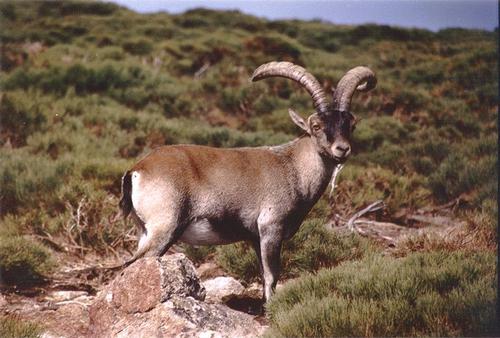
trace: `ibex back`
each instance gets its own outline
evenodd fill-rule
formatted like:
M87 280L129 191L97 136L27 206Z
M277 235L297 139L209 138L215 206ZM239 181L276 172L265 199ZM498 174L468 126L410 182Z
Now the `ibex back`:
M264 296L266 300L270 299L279 276L281 244L283 240L290 238L298 229L304 218L326 189L335 166L345 161L351 152L350 139L356 119L349 110L352 94L357 90L369 90L376 86L375 74L367 67L357 67L349 71L339 82L331 103L317 80L302 67L286 62L270 62L259 67L252 76L253 81L273 76L285 77L301 83L312 97L316 112L305 121L294 110L289 110L292 121L305 131L304 136L282 145L265 147L224 149L193 145L178 145L158 147L124 174L122 182L122 197L120 205L125 216L132 213L142 233L136 252L126 265L143 256L162 256L177 240L196 245L226 244L240 241L250 241L259 259L264 285Z

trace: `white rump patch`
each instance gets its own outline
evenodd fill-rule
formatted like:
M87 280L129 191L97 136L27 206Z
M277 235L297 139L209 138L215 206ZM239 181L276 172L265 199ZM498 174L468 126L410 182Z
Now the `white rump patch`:
M131 197L134 210L137 216L138 216L141 221L145 222L145 221L143 217L138 211L139 203L141 196L140 182L141 176L139 172L134 171L131 176L132 190Z

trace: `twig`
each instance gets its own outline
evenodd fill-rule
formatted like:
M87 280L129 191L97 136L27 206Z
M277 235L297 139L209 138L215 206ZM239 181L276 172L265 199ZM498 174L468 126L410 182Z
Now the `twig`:
M210 62L205 62L202 67L195 72L194 77L197 78L201 77L201 76L210 66Z
M86 304L82 302L74 300L65 300L67 301L62 301L54 303L54 305L58 306L70 304L76 304L86 308L89 307L89 304Z
M76 218L76 227L78 232L78 236L80 244L80 247L83 247L84 243L83 242L82 234L81 223L80 221L82 216L82 209L84 205L85 201L85 197L83 197L79 202L78 204ZM80 250L80 254L83 255L83 250Z
M357 212L348 220L346 225L351 232L354 232L355 230L359 231L355 225L355 221L360 217L365 214L369 212L373 212L384 208L385 206L384 202L382 200L378 200L360 211Z
M421 209L416 211L417 214L426 213L431 213L439 211L445 209L450 209L451 207L451 211L453 211L459 206L461 202L466 201L466 197L465 199L463 194L458 197L442 205L436 206L425 207Z
M54 240L52 236L49 233L45 232L44 231L45 235L41 235L35 234L33 235L34 237L46 242L48 242L55 250L60 251L68 251L67 248L63 245Z
M462 221L456 220L450 217L442 216L432 216L422 215L412 214L414 215L409 215L408 214L407 219L423 223L428 223L437 226L448 226L456 224L465 223Z
M336 180L338 175L343 168L345 166L342 164L338 164L335 168L332 175L331 182L331 189L329 195L329 197L332 197L335 187L336 183Z

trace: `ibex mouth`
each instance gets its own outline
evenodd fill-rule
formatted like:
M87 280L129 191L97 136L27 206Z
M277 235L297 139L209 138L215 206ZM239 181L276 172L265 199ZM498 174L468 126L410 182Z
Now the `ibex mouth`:
M341 157L337 156L333 156L333 159L340 164L345 163L349 156L343 156Z

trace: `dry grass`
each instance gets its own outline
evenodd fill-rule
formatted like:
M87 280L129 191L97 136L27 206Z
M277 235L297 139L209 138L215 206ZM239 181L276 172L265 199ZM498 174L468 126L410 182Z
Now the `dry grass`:
M484 251L495 252L498 246L497 237L496 223L483 213L479 213L467 212L464 216L466 221L463 223L443 228L424 228L418 231L418 233L402 238L397 244L396 249L392 252L395 256L400 257L405 256L409 253L414 252L420 252L443 251L451 252L459 250L469 252L480 252Z

